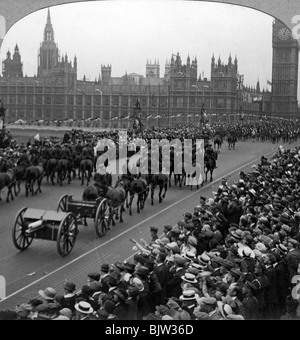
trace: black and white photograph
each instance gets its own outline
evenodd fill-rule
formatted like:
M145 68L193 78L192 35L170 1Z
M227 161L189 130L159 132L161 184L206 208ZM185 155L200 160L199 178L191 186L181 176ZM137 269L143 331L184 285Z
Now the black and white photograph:
M0 320L103 320L99 334L128 336L197 335L200 320L300 320L300 89L299 85L300 7L296 0L235 0L231 1L135 0L80 1L76 0L4 0L0 7Z

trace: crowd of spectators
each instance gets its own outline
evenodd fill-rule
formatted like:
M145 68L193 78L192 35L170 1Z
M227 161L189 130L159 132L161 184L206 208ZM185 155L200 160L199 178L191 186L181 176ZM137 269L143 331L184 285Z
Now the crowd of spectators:
M130 261L111 264L99 263L99 271L88 273L87 283L79 288L75 282L65 281L63 293L51 287L46 287L38 292L37 298L16 306L15 311L1 311L0 317L17 319L88 320L235 320L262 319L300 319L299 285L300 281L299 223L300 219L299 183L300 177L300 147L285 151L281 146L271 161L262 158L260 164L255 165L250 173L240 172L238 180L229 186L227 177L223 179L213 197L200 197L198 205L185 214L183 219L174 226L166 225L160 228L150 227L151 236L149 240L131 240L137 252Z

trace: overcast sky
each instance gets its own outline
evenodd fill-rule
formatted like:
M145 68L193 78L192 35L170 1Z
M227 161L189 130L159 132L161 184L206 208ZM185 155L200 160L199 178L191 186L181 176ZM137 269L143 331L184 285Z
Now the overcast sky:
M126 1L99 1L79 3L56 6L50 8L51 19L55 35L55 40L62 55L67 54L72 61L76 53L78 61L78 76L81 80L84 74L90 80L97 79L101 69L101 64L112 64L112 77L120 77L126 73L137 73L145 76L147 58L153 62L156 58L160 63L160 75L164 75L165 62L171 58L172 53L180 53L184 65L188 55L193 59L196 55L198 62L198 74L204 72L204 76L210 78L210 68L212 53L218 59L220 54L222 61L227 63L230 52L233 58L237 55L239 63L239 73L245 75L245 83L254 86L259 77L262 87L266 87L267 80L272 80L272 26L273 18L261 12L238 6L206 2L188 1L154 0ZM37 59L39 46L43 39L43 33L47 18L47 8L36 12L24 18L13 26L8 32L1 47L1 61L5 59L7 50L13 51L17 42L22 58L24 75L33 76L37 71Z

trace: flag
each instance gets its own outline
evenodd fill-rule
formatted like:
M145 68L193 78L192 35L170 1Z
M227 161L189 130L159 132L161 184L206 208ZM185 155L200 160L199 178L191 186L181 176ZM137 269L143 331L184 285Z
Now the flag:
M38 133L32 138L39 141L40 141L40 134Z
M268 85L272 86L272 82L268 80L267 81L267 85Z

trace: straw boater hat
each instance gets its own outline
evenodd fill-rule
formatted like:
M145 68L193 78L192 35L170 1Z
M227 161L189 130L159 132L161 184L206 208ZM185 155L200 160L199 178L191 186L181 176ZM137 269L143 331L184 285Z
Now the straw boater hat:
M239 248L238 249L238 253L241 257L250 258L255 258L255 254L251 248L246 246L244 246Z
M180 300L185 301L196 300L194 299L199 298L199 295L195 293L195 291L190 289L188 290L183 291L183 293L179 298Z
M217 301L217 305L219 310L221 314L224 318L224 319L228 319L228 315L231 314L233 314L232 308L230 307L231 306L220 301Z
M181 279L186 282L191 283L196 283L198 282L195 275L191 273L186 272L182 277L181 275Z
M79 303L75 304L75 309L81 313L86 314L90 314L94 311L90 304L89 303L84 301L80 301Z

